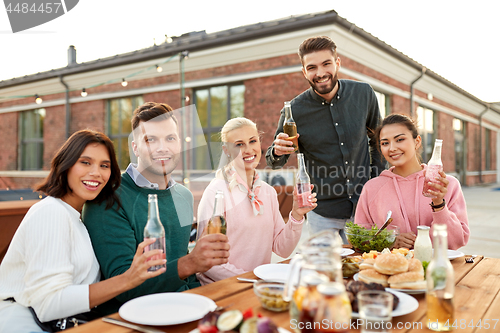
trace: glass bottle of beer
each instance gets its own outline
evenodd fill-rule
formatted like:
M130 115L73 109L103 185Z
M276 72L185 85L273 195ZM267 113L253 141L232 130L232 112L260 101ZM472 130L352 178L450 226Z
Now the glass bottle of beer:
M144 240L154 238L157 240L153 243L145 247L144 252L160 249L163 250L163 254L157 255L150 258L150 260L154 260L161 259L165 258L166 254L165 232L159 216L159 211L157 199L157 194L148 194L148 219L146 225L144 229ZM166 267L166 264L149 267L148 271L155 271L164 267Z
M306 207L312 207L312 203L308 199L311 194L310 178L306 170L303 153L297 153L298 165L298 170L296 180L297 193L298 197L298 202L299 208Z
M297 130L296 124L292 116L291 103L288 101L284 102L285 117L283 125L283 132L289 136L286 140L291 141L293 142L293 146L295 151L299 150L298 149L298 145Z
M453 302L455 282L454 279L454 271L447 255L447 226L444 224L433 224L433 240L434 250L433 257L426 271L427 289L426 297L427 305L427 327L432 330L437 331L451 331L454 320L454 306Z
M213 215L212 216L208 223L207 232L209 234L220 233L226 235L226 225L224 205L224 195L222 191L218 190L216 193L215 198Z
M441 158L442 144L443 140L436 139L433 151L431 158L428 163L426 168L425 177L422 194L427 197L435 198L432 194L428 193L429 189L435 191L435 188L427 183L436 181L437 177L439 177L439 171L443 171L443 164Z

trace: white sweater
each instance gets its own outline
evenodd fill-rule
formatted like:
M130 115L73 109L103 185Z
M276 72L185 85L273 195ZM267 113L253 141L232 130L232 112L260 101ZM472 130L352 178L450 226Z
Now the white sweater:
M12 304L1 300L13 296L20 311L25 311L27 306L33 307L39 318L43 322L89 311L89 284L99 281L99 265L94 253L88 233L80 218L80 213L62 200L51 197L47 197L30 208L20 225L13 238L8 250L0 266L0 322L7 320L4 309Z

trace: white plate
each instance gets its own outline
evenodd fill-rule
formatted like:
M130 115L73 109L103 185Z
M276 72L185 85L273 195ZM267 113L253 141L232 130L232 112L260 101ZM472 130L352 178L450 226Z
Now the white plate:
M254 274L261 279L270 281L283 282L287 281L290 270L290 264L266 264L257 267L253 270Z
M290 331L286 330L286 329L279 327L278 328L278 332L281 333L290 333ZM200 333L199 329L195 328L197 329L195 329L189 332L190 333Z
M454 250L447 250L448 252L448 259L451 260L464 256L464 253L460 251Z
M189 322L200 319L209 312L215 310L216 304L210 299L204 296L186 293L175 293L161 293L148 295L136 298L129 301L122 305L119 310L119 315L126 320L137 324L162 326L167 325L174 325Z
M396 317L405 315L413 312L418 309L419 305L418 301L413 297L404 293L392 290L389 287L385 289L395 295L399 298L399 303L395 310L392 311L392 317ZM352 312L352 318L359 318L359 313L355 312Z
M347 256L355 252L353 249L342 248L341 253L341 255L342 257Z
M395 291L404 293L409 294L421 294L426 292L426 289L403 289L389 288L385 288L391 291ZM353 277L354 280L357 281L359 280L359 273L356 273Z

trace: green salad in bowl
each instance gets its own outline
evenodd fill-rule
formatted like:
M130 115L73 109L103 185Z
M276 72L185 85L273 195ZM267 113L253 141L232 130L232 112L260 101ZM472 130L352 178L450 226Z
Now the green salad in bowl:
M393 249L392 248L399 233L399 227L390 225L374 238L373 237L378 231L377 226L373 226L371 229L367 229L350 221L345 226L344 230L348 240L355 249L360 252L369 252L370 250L374 250L380 252L385 248ZM362 242L369 240L368 244Z

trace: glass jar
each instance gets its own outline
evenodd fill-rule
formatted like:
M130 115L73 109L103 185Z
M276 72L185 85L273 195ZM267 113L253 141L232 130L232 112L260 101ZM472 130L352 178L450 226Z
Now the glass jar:
M314 314L303 313L304 306L315 292L316 287L319 283L326 282L338 282L343 283L342 270L342 264L340 258L340 254L342 241L338 233L329 230L325 230L313 236L302 244L299 248L299 253L292 258L290 272L284 288L284 301L290 301L290 318L293 322L300 323L302 316L309 317L311 322L314 318ZM297 328L295 332L308 332Z
M351 304L348 297L343 283L335 282L321 283L317 288L317 290L321 297L314 321L315 321L315 328L314 332L321 333L332 333L349 332L351 313L352 313Z
M431 228L427 226L417 226L417 237L414 244L414 257L419 260L423 263L425 262L429 263L431 261L433 252L432 249L432 244L429 233Z

